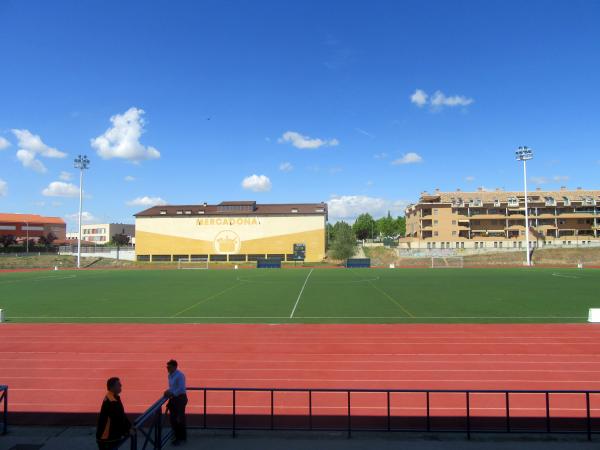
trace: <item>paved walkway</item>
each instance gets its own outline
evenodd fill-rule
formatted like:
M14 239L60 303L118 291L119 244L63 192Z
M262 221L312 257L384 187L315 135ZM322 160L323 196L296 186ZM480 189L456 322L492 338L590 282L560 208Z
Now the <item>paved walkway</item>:
M193 430L190 434L188 443L180 448L190 449L201 448L219 450L387 450L402 448L406 450L511 450L516 449L539 450L588 449L599 448L600 436L590 443L582 437L563 436L477 435L469 442L463 435L356 433L352 439L347 439L345 433L297 432L241 432L236 439L232 439L230 433L198 431ZM0 437L0 450L62 450L66 449L89 450L96 449L93 427L12 427L8 435Z

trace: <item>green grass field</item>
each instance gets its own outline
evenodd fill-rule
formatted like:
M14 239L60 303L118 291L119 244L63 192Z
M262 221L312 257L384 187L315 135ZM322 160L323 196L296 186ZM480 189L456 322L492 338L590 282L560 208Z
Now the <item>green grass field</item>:
M554 269L326 269L248 270L116 270L0 273L0 309L4 309L6 322L108 322L213 323L474 323L585 322L589 307L599 307L600 270Z

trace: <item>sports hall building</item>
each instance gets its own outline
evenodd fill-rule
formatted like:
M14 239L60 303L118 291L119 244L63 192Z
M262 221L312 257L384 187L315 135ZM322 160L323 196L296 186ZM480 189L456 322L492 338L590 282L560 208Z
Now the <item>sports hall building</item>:
M258 204L254 201L227 201L214 205L203 204L197 205L154 206L135 215L136 243L136 256L139 261L172 261L202 259L207 258L211 261L225 261L238 262L251 261L263 258L280 258L284 261L294 260L294 249L304 247L306 261L315 262L323 260L325 256L325 241L327 214L327 205L323 203L301 204Z
M0 235L13 235L19 243L28 239L39 240L42 236L46 236L51 233L55 235L58 242L63 242L66 238L66 224L64 220L58 217L50 217L33 214L0 213Z
M423 192L418 202L407 207L405 211L406 221L406 237L399 243L402 249L500 249L525 247L525 197L523 192L485 191L481 190L474 192L441 192L437 190L432 194ZM564 187L556 191L536 190L528 193L529 237L530 247L584 245L600 245L600 190L568 190Z

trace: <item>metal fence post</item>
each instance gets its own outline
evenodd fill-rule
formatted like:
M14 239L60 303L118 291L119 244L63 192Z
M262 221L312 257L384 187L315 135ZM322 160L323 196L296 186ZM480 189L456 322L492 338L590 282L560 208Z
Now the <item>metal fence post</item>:
M467 437L470 441L471 437L471 431L470 410L470 393L468 390L466 393L466 402L467 418L466 416L467 422Z
M351 394L349 390L347 392L347 428L348 438L351 438Z
M551 432L550 415L550 410L549 393L547 390L545 394L546 406L546 430L549 434Z
M270 401L271 405L270 416L270 429L273 430L274 428L274 391L275 390L271 389L270 394Z
M312 415L312 390L309 390L309 430L312 430L313 426Z
M387 430L390 431L391 431L391 415L390 396L390 391L387 391Z
M506 429L507 433L511 433L510 420L510 408L509 397L509 393L507 390L505 393L506 422Z
M162 446L162 407L163 406L159 407L156 413L155 422L156 420L155 428L154 432L155 430L154 436L155 444L154 448L157 450L161 450Z
M592 436L591 418L590 405L590 393L586 391L586 402L587 422L587 432L588 440L590 440L591 442Z
M232 390L233 394L233 402L232 407L233 411L232 422L232 437L235 438L236 436L236 390L234 389Z
M207 391L205 388L203 391L203 428L206 429L207 427Z
M428 390L426 393L426 428L427 432L431 432L430 415L430 393Z

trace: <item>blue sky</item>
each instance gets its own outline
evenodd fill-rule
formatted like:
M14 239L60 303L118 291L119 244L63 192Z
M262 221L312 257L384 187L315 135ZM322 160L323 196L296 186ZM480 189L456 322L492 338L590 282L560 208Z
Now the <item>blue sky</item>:
M30 212L70 218L77 210L77 177L71 160L80 152L91 157L91 169L86 173L84 210L96 221L133 221L132 215L156 201L185 204L251 198L261 202L330 202L331 216L351 218L363 209L380 216L389 209L396 214L423 190L492 188L521 189L521 168L514 160L514 147L527 144L535 150L535 159L529 164L530 187L555 188L560 186L598 188L600 140L600 2L588 1L403 1L139 1L48 1L0 0L0 148L0 212Z

